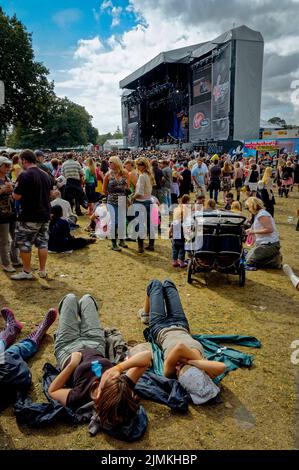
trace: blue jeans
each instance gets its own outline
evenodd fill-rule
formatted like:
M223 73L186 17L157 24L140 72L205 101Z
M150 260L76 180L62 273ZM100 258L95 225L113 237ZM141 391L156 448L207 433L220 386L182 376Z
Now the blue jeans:
M125 239L126 237L126 212L125 208L123 213L119 210L123 207L118 204L113 204L109 203L108 202L107 207L111 221L111 233L110 238L113 239L119 238L120 239ZM120 216L120 220L119 219L119 214Z
M29 359L36 353L38 349L37 344L33 341L29 339L25 339L9 347L5 352L7 355L7 353L20 356L20 358L26 361Z
M177 261L178 259L182 261L185 261L185 244L184 240L172 240L172 257L173 261Z
M150 300L150 326L149 326L153 339L155 340L158 334L162 329L174 326L184 327L189 332L189 325L184 312L176 286L171 280L165 280L162 284L159 280L154 280L147 286L147 294Z

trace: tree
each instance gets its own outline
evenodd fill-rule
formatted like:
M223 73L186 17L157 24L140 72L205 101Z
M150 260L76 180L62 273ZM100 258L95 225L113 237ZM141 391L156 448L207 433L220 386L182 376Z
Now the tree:
M16 16L10 17L6 16L0 6L0 78L5 84L5 104L1 107L0 120L0 129L7 129L9 125L14 124L18 122L27 126L41 126L45 117L45 112L51 104L55 96L53 91L54 85L48 81L47 76L49 72L43 64L35 61L34 53L32 47L32 35L28 33L24 25L18 20Z
M279 117L274 117L270 119L269 118L268 122L276 125L279 127L283 127L281 128L287 127L287 124L285 120Z
M48 148L55 150L59 147L65 147L84 146L90 143L96 144L99 132L91 125L92 116L88 114L85 108L65 98L61 99L56 97L51 105L45 114L44 123L40 128L26 128L20 123L16 124L13 132L7 140L8 145L17 148L22 148L26 147L33 148Z

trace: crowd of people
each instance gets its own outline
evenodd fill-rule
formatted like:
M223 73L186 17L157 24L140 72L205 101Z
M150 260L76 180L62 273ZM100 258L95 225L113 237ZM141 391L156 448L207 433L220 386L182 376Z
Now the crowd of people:
M246 214L246 233L249 249L246 255L246 268L250 270L261 268L282 268L280 238L274 219L275 207L274 184L278 189L278 197L286 197L299 183L298 156L281 155L277 165L240 157L233 162L229 155L207 155L203 152L177 152L168 154L154 151L96 155L46 154L40 151L24 150L17 155L0 154L0 252L3 270L12 274L11 280L34 280L31 265L32 247L36 247L38 251L40 278L47 278L46 262L48 254L62 253L69 254L96 242L97 237L111 239L113 252L127 249L130 242L136 240L138 253L143 254L145 250L155 251L155 242L162 230L162 217L166 217L172 248L172 267L185 269L188 265L183 222L188 211L199 211L203 214L218 211L229 214ZM0 352L6 351L6 361L0 365L0 389L7 398L15 396L19 387L28 388L31 382L31 375L26 362L38 349L45 333L55 321L59 310L59 321L55 339L55 354L60 371L49 387L49 396L64 407L76 410L92 400L97 418L103 429L120 428L135 419L139 409L139 401L134 387L153 362L154 354L149 344L131 351L125 360L116 364L106 358L105 334L99 319L97 301L88 294L79 300L71 293L61 300L58 309L50 309L44 320L32 334L20 343L12 345L23 326L10 309L4 308L1 312L7 326L0 334ZM226 372L224 362L206 360L201 343L192 337L176 286L169 280L162 282L154 280L147 286L144 307L137 313L141 320L149 325L150 336L164 354L164 377L178 380L196 405L207 402L219 395L219 389L214 380ZM89 215L89 238L75 237L70 233L80 225L80 216ZM136 206L139 216L136 222ZM136 230L131 230L132 223Z
M175 152L142 151L95 154L46 154L41 151L24 150L19 154L8 155L3 152L0 158L0 230L1 259L3 270L12 274L12 280L34 279L31 268L31 252L34 244L38 250L40 278L47 277L46 263L48 253L69 253L95 242L97 238L110 238L113 252L128 248L128 242L136 240L138 253L155 250L155 241L161 231L161 217L169 216L170 233L173 233L173 225L182 224L185 206L196 203L205 211L221 210L242 212L251 197L259 200L249 203L250 211L248 233L256 244L265 246L267 242L279 247L279 237L274 220L275 203L274 184L278 189L278 196L288 198L290 192L299 183L298 156L282 154L276 162L267 155L257 161L253 158L240 157L232 159L228 154L218 155L207 155L204 151L190 152L179 150ZM183 229L180 238L172 237L173 267L186 267ZM74 237L70 232L79 226L77 218L85 214L90 217L90 238ZM252 249L247 262L249 267L262 266L252 254ZM281 267L280 253L276 254L269 264ZM17 267L23 267L22 271L15 273ZM144 246L144 239L148 239L148 246ZM133 224L138 213L138 223Z

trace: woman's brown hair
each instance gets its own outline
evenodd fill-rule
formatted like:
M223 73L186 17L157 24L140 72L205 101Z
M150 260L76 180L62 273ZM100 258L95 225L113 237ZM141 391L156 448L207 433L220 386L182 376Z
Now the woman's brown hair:
M129 423L131 419L135 416L139 408L138 398L134 393L127 380L124 374L120 376L112 379L105 383L97 400L94 400L96 413L97 413L101 426L105 427L109 426L116 427ZM92 387L91 392L92 394Z

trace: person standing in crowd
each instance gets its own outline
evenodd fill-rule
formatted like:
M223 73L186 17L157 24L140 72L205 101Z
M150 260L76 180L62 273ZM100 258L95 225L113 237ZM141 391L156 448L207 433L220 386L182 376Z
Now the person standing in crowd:
M47 164L45 162L45 154L40 150L35 150L34 152L36 157L37 167L45 172L52 178L52 176L53 168L51 163Z
M93 213L94 203L97 202L97 196L95 191L96 189L97 180L96 173L96 168L94 160L90 157L91 158L87 158L86 162L85 173L85 190L88 203L88 216L91 216Z
M250 170L248 176L248 184L251 192L251 196L253 197L256 196L258 187L259 175L259 173L257 165L254 163L253 163L250 168Z
M149 238L149 244L145 249L149 251L154 251L155 236L154 232L152 228L152 219L151 215L152 201L152 189L155 183L154 176L148 159L144 157L141 157L136 160L139 175L136 187L136 191L133 196L132 201L139 205L144 206L146 213L146 218L139 227L138 246L138 253L144 253L144 239L146 238L146 234Z
M155 185L153 187L152 191L152 195L157 198L160 204L166 203L164 185L163 187L164 182L164 178L162 170L159 167L158 161L155 157L155 159L153 159L151 163L152 165L152 170L154 177L155 181Z
M12 184L13 183L15 183L17 179L18 176L22 170L21 166L19 164L19 155L17 154L12 157L11 177Z
M282 198L284 194L286 198L288 198L289 192L291 187L293 186L294 180L293 175L294 177L294 168L292 167L292 163L293 162L289 161L286 163L284 162L281 168L281 180L282 184L281 191L281 196Z
M240 201L241 191L243 184L244 173L241 167L240 162L236 162L234 166L234 184L236 192L236 197L237 201Z
M233 171L231 165L228 161L225 161L221 172L221 181L223 193L223 197L224 203L226 202L226 198L227 194L231 191L232 185Z
M214 158L213 163L214 164L210 167L209 174L209 185L210 199L214 199L215 202L218 203L218 196L221 186L221 179L220 181L221 173L221 169L219 165L219 160Z
M180 174L182 178L180 182L180 197L182 197L185 195L189 195L192 190L192 177L191 172L188 167L188 163L186 160L183 164L183 168Z
M83 190L81 185L81 181L83 177L84 172L81 166L78 162L74 160L74 153L67 153L67 161L63 162L61 173L66 179L66 183L64 191L64 195L65 199L69 202L73 210L74 202L77 216L82 216L80 205L86 208L86 204Z
M125 228L126 212L126 199L130 184L130 180L128 172L124 169L121 161L118 156L111 156L109 160L110 171L105 176L103 186L103 191L107 198L107 205L111 220L112 240L112 251L121 251L121 248L127 248L124 239L126 234L121 234L121 238L119 240L119 246L116 241L119 237L119 217L123 223ZM119 198L123 198L125 204L121 204ZM119 212L124 210L124 214Z
M166 203L169 209L170 209L171 205L171 189L173 181L172 169L170 168L169 163L171 163L167 160L163 160L161 163L161 167L163 175L164 181L163 179L164 183L163 188L165 192L165 197Z
M258 186L259 186L259 191L266 210L273 218L274 216L274 212L275 198L273 192L272 168L273 167L267 167L265 170L263 177L261 181Z
M201 158L199 158L197 162L197 165L194 166L192 170L192 178L194 186L195 189L201 191L205 193L206 192L206 188L208 184L208 170L206 166Z
M30 150L25 150L20 153L20 161L24 171L18 177L13 193L13 197L16 201L20 201L21 209L15 231L16 243L20 250L20 254L23 265L23 271L12 276L11 279L16 280L27 280L35 279L32 273L31 264L32 246L34 245L38 248L39 266L39 275L42 279L47 277L46 269L46 265L48 250L48 237L50 214L50 197L54 195L52 182L49 176L42 170L37 167L35 154Z
M0 156L0 254L3 270L10 273L17 271L13 268L20 265L18 250L15 245L14 238L15 222L16 216L12 199L13 185L7 175L9 174L11 166L11 161L7 158L3 156Z
M129 179L130 183L129 188L131 194L134 194L138 178L138 173L136 169L135 168L135 162L131 159L126 159L124 163L124 167L127 171L129 175Z

